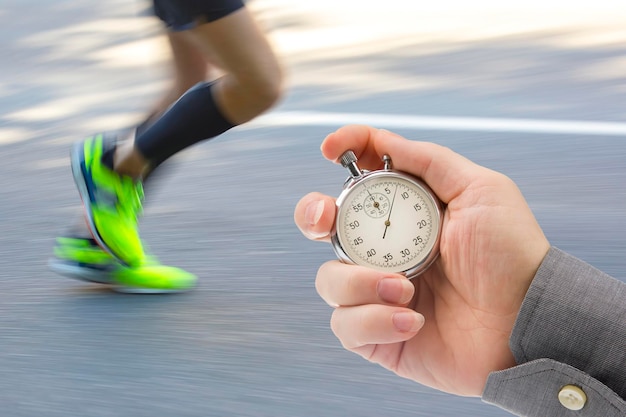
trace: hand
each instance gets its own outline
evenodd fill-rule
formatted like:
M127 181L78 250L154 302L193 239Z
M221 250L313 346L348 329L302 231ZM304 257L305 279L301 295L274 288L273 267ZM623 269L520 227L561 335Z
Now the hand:
M364 267L330 261L320 267L316 280L316 288L321 297L334 308L331 321L331 328L345 348L402 376L446 392L469 396L480 396L489 373L516 365L508 341L523 299L539 266L549 249L549 244L517 186L506 176L475 164L450 150L432 143L410 141L392 133L364 126L346 126L329 135L322 144L322 155L335 163L344 151L352 148L364 169L380 169L383 154L391 155L395 169L407 172L423 179L446 205L440 248L440 258L425 273L411 280L399 275L378 272ZM317 193L311 193L301 199L295 209L294 221L304 235L313 240L328 241L336 214L334 198Z

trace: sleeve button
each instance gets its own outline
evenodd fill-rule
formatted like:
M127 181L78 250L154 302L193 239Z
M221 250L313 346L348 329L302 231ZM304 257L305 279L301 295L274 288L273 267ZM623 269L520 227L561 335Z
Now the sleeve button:
M582 409L585 406L587 399L586 395L582 389L576 386L572 385L567 385L562 387L558 394L558 398L560 403L566 408L574 411Z

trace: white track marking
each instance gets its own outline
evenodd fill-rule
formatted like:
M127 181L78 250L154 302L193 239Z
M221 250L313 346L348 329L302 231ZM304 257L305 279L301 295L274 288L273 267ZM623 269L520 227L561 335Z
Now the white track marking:
M626 136L626 123L618 122L559 120L464 117L376 114L362 113L336 113L312 111L278 111L265 114L239 128L245 129L276 126L327 126L331 127L349 124L365 124L380 128L399 129L462 131L506 132L583 135L610 136Z

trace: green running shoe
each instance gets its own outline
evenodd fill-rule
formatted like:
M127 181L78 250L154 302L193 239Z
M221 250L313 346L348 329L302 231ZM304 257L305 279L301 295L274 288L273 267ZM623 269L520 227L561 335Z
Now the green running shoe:
M149 262L137 267L132 268L126 267L119 267L113 274L115 281L114 289L119 292L141 294L151 294L178 293L188 291L194 288L198 278L193 274L179 268Z
M149 293L153 294L182 292L191 290L195 287L197 280L196 276L179 268L159 264L155 258L148 256L146 261L143 265L131 268L123 265L97 245L94 239L78 237L60 237L55 240L54 255L50 258L48 265L51 270L61 275L76 279L102 284L110 284L115 291L126 293Z
M73 176L85 208L88 225L95 240L102 248L123 264L130 267L136 267L142 265L146 259L142 243L138 231L138 217L141 213L142 209L143 190L141 182L118 174L103 164L102 159L104 152L115 147L115 140L109 137L105 138L103 134L98 134L75 144L72 149L71 158L71 164Z
M72 237L57 237L53 250L53 256L48 260L48 265L51 270L61 275L81 280L103 284L114 284L113 272L121 266L114 258L97 245L94 239L90 238Z

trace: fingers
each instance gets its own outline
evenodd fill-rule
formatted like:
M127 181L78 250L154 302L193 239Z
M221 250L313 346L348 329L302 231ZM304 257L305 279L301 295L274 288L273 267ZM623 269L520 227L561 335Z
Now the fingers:
M387 274L358 266L344 264L338 261L330 261L320 267L316 281L316 288L320 296L330 305L336 308L331 319L331 329L347 349L354 350L365 345L395 343L410 339L420 330L424 323L424 316L406 307L415 296L415 287L407 277L396 274Z
M321 146L321 151L324 157L333 162L337 162L343 153L348 150L353 150L359 161L360 166L371 170L380 168L382 165L381 154L378 154L375 146L376 138L380 133L379 130L369 126L357 125L347 125L328 135L324 140Z
M353 350L366 345L395 343L405 341L413 337L424 326L424 317L420 314L407 308L373 304L361 306L335 309L331 319L331 327L334 333L346 349Z
M359 160L359 165L367 169L379 169L382 165L381 157L387 153L392 159L393 168L410 173L421 178L428 184L444 203L447 203L470 185L474 179L478 178L485 174L486 169L476 164L447 148L433 143L413 141L408 140L398 135L385 130L380 130L368 126L351 125L343 127L327 136L321 147L322 153L328 160L337 161L346 150L353 150Z
M379 272L365 267L344 264L339 261L331 261L322 265L318 271L316 282L316 289L320 296L330 305L334 307L343 306L355 306L369 304L385 304L403 306L407 305L414 296L415 288L411 281L402 275Z
M297 226L304 235L311 240L330 241L330 234L334 223L336 208L334 199L320 193L314 192L303 197L296 206L294 213L294 220Z

